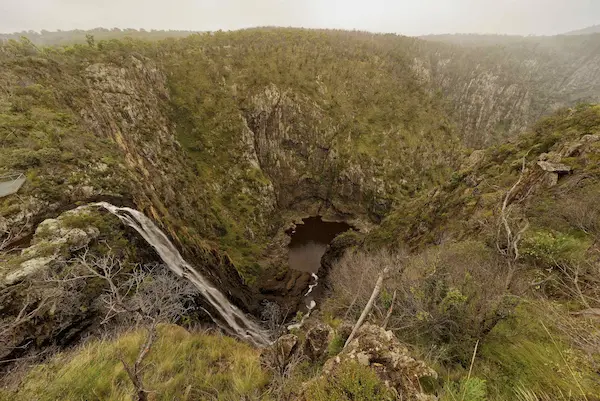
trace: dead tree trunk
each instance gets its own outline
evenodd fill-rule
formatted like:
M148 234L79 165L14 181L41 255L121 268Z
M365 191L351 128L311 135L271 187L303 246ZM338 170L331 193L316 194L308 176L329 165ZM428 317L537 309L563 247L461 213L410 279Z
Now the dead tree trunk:
M380 275L377 281L374 289L369 300L346 342L344 345L344 348L352 341L356 333L363 323L369 314L373 306L375 300L379 294L381 290L384 278L389 272L390 268L388 265L383 271Z
M386 329L387 325L392 314L394 305L396 300L397 294L397 290L395 290L393 296L390 307L389 308L382 326L383 329Z
M507 258L508 272L506 282L507 290L510 286L517 268L517 262L520 257L519 249L518 247L524 233L529 228L529 223L526 219L522 226L513 228L509 219L511 211L511 199L514 193L523 180L526 169L526 156L524 156L522 162L522 168L518 179L505 195L501 208L500 215L500 224L498 225L497 246L498 252ZM506 238L506 246L504 249L500 243L500 233L503 227Z
M143 371L145 366L142 365L153 344L156 337L156 323L153 323L150 327L146 341L140 351L133 365L132 366L127 363L123 357L119 358L124 367L134 387L135 393L136 391L138 401L147 401L147 396L148 390L144 389L143 382Z

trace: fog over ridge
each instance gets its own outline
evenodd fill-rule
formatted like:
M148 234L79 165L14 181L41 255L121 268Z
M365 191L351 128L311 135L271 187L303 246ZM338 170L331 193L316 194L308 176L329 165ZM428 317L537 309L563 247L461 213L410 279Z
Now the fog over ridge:
M600 23L600 2L595 0L372 0L258 0L254 1L240 0L105 0L101 1L81 0L1 0L0 5L0 32L6 33L27 30L52 30L89 29L100 27L189 30L202 31L223 29L228 30L260 26L288 26L314 28L356 29L377 32L391 32L409 35L452 33L485 33L553 35L582 28Z

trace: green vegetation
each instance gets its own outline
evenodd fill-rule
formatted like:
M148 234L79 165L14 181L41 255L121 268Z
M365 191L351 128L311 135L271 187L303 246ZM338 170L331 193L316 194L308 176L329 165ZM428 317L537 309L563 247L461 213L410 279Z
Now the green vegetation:
M301 279L286 277L285 232L292 222L311 214L353 221L365 231L344 233L330 248L339 254L348 251L329 271L332 293L309 319L319 318L334 329L324 352L334 358L343 348L347 327L359 318L384 267L390 272L367 320L386 327L415 354L441 375L424 385L443 400L598 400L599 326L590 316L600 305L600 210L597 199L600 188L600 106L582 105L559 110L519 133L553 106L597 97L593 62L598 38L553 38L443 37L442 44L399 36L339 31L265 28L182 36L182 32L123 32L101 30L10 40L0 45L0 173L23 171L28 179L18 195L0 199L0 254L3 275L32 260L69 285L25 280L2 290L0 333L9 335L2 357L19 359L22 343L44 348L68 332L84 333L102 317L94 301L107 294L99 277L71 281L69 266L86 251L92 256L115 255L127 275L140 263L156 261L156 256L115 218L99 212L63 213L77 205L104 198L134 205L160 224L189 260L242 305L256 311L257 299L302 294ZM155 399L245 399L378 400L395 398L373 369L354 363L346 364L322 377L322 360L294 357L291 366L264 367L259 363L259 352L230 338L188 332L178 326L162 326L147 358L142 379ZM96 340L54 356L25 374L18 391L1 393L6 399L131 399L135 389L119 358L133 362L145 338L145 331L129 331L112 340ZM57 228L39 222L59 215ZM63 47L41 47L66 40L77 42ZM195 325L197 316L185 315L185 324ZM566 88L556 87L567 76L573 77ZM280 287L265 289L275 277Z
M583 334L588 328L567 316L561 306L539 302L526 302L517 308L513 316L497 325L482 346L479 363L474 366L477 374L486 378L490 395L493 399L507 400L516 398L520 389L524 389L542 399L595 399L600 393L600 386L593 368L593 360L576 345L568 343Z
M333 376L325 377L315 380L308 385L306 392L306 399L317 401L348 401L352 400L361 401L375 401L396 400L395 395L380 381L375 373L367 367L362 366L355 362L350 362L341 365Z
M474 378L464 379L461 379L459 383L453 382L449 382L444 388L441 401L454 401L458 400L469 401L484 401L488 400L487 395L487 388L485 380Z
M330 31L259 29L226 33L198 34L183 38L151 42L126 38L120 41L96 37L91 42L56 48L38 47L29 40L9 41L1 47L2 90L12 95L2 99L0 136L9 142L2 149L0 171L26 170L29 179L22 192L41 201L67 204L101 193L132 198L139 207L153 214L187 248L203 253L215 245L226 251L247 283L253 283L265 267L259 263L275 232L309 208L316 208L325 201L333 210L355 215L362 220L380 220L397 200L407 198L446 181L457 163L459 142L444 109L443 99L418 83L411 67L410 39L389 35L376 36L378 45L372 46L368 34ZM186 152L169 148L165 135L175 137ZM122 96L113 97L105 92L110 85L122 86ZM282 270L284 261L270 261L274 269ZM131 100L125 93L133 89L141 95ZM143 78L135 74L141 63ZM127 117L121 113L123 108L132 110ZM155 67L162 76L153 73Z
M156 400L168 400L177 399L186 400L203 399L226 400L261 400L269 376L261 369L258 359L258 352L247 345L227 337L205 334L193 334L178 326L159 326L159 335L147 358L144 380ZM5 399L20 400L92 400L96 399L117 400L130 400L134 392L120 358L132 364L145 340L146 332L142 330L126 334L113 341L94 341L77 351L57 355L49 362L33 369L26 378L23 387L17 395L5 393Z
M536 231L531 233L523 240L523 254L540 263L544 266L551 267L564 263L575 263L580 262L585 258L586 252L592 243L587 240L578 238L568 234L550 232L546 231Z
M114 28L110 29L100 28L89 30L52 31L42 30L41 32L29 31L7 34L0 34L0 42L25 38L37 46L60 46L76 44L86 44L93 46L96 41L104 41L114 39L122 39L126 38L150 40L160 40L170 38L184 37L194 33L191 31L183 31L171 30L167 31L161 30L153 30L147 31L143 29L138 30L134 29L124 29Z

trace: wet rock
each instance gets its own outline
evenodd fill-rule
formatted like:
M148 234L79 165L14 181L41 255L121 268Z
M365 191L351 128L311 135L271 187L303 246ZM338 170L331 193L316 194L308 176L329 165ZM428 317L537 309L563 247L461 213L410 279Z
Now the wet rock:
M314 361L323 358L327 351L332 332L331 328L322 324L318 324L311 328L306 332L306 336L303 348L303 353L310 359Z
M321 260L323 272L328 272L337 261L342 257L346 250L359 244L362 238L360 233L353 231L349 231L336 237L329 245Z
M437 378L437 373L423 362L412 357L406 347L402 346L391 331L386 331L380 327L370 324L365 324L359 329L356 337L340 354L326 362L323 369L323 375L334 375L340 365L354 361L362 365L371 367L385 384L396 390L400 399L409 400L435 400L435 397L423 393L418 379L425 376Z

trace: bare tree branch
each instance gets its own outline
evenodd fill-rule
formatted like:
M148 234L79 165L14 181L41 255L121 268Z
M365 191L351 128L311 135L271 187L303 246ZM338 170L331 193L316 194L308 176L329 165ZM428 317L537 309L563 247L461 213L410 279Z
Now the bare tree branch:
M343 346L345 347L352 341L358 330L363 323L370 312L373 306L375 300L379 294L381 290L385 276L390 273L390 266L386 266L383 271L379 276L374 289L368 302L355 325L350 335Z
M394 305L396 300L397 294L397 290L394 290L394 292L392 300L389 308L382 326L383 329L386 329L387 326L390 318L392 314Z
M496 245L498 252L506 258L508 266L508 272L506 280L506 289L510 286L517 268L516 262L520 259L519 245L525 232L529 227L529 222L526 220L519 222L515 222L511 221L511 214L513 209L511 201L515 192L523 180L526 170L526 154L522 160L521 171L517 180L507 192L503 200L500 213L500 224L498 225ZM504 247L501 245L502 229L504 229L504 234L506 238L506 243ZM532 188L529 188L528 193L519 201L521 201L531 193Z

